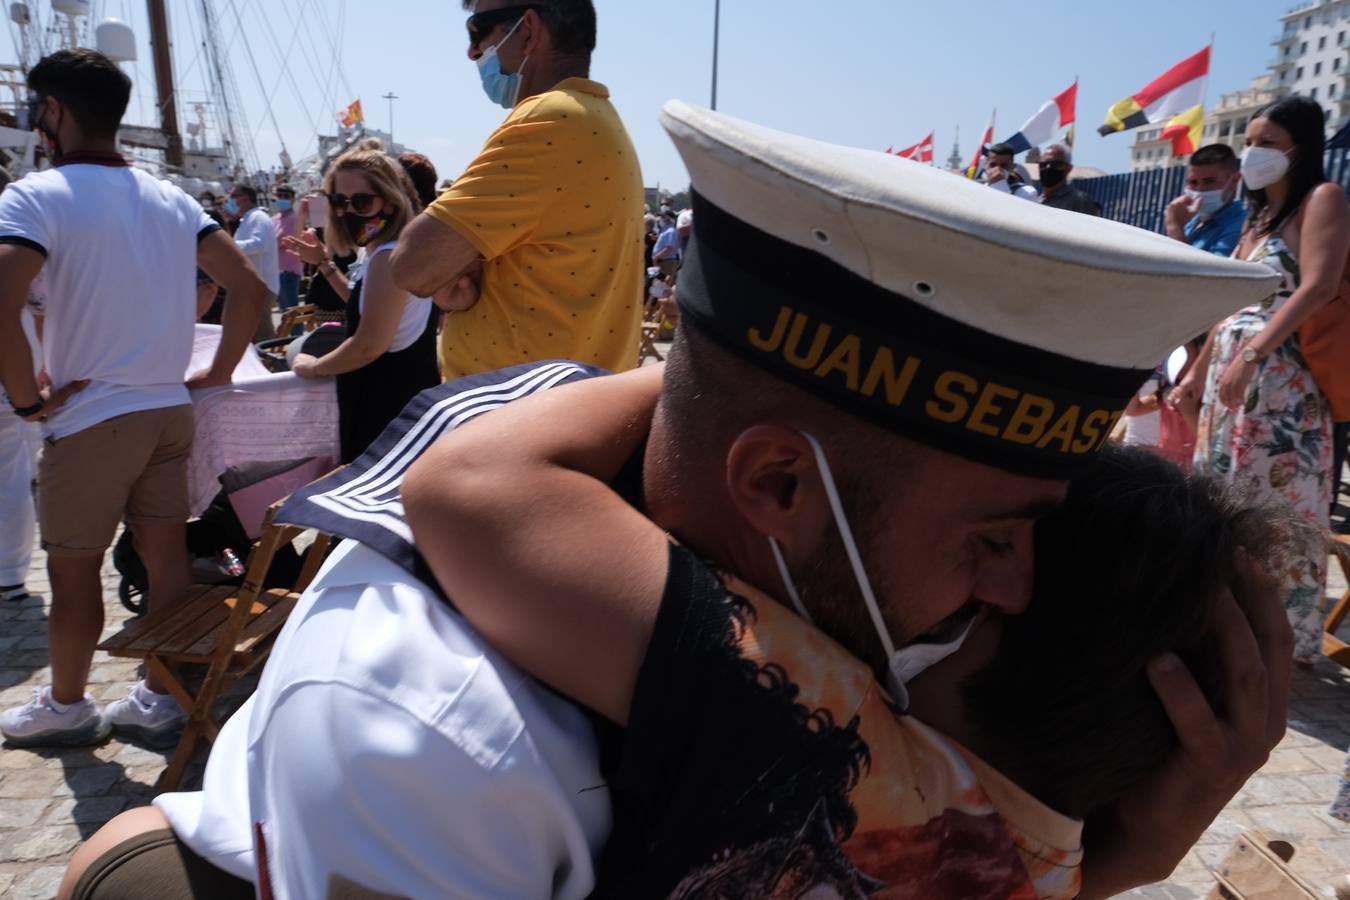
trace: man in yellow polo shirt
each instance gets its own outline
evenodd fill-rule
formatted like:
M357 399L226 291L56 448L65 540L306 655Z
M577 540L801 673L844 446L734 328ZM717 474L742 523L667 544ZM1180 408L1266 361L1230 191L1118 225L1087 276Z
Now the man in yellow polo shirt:
M642 301L643 255L643 190L637 154L604 86L587 78L595 42L595 13L591 0L551 0L516 5L505 0L468 0L469 57L477 63L485 94L511 112L464 174L403 232L393 256L394 279L402 287L420 296L436 295L443 306L453 310L444 327L441 345L442 375L446 380L534 360L567 358L619 371L637 366Z

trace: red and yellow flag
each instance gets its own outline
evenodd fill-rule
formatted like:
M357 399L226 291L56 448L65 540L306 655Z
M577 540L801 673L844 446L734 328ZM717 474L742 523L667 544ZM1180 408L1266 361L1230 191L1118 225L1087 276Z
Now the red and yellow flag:
M1209 68L1211 48L1207 47L1177 64L1134 95L1118 102L1108 110L1105 122L1098 130L1103 136L1149 124L1165 123L1160 136L1172 141L1174 155L1189 154L1199 147L1203 129L1205 88Z
M339 113L339 120L344 128L350 128L364 121L364 117L361 102L358 98L353 102L344 110Z

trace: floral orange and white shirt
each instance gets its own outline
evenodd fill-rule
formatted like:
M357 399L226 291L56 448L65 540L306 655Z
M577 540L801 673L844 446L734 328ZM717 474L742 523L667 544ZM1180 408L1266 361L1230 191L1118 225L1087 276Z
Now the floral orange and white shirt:
M1081 822L1054 812L950 739L897 710L867 667L829 638L750 586L713 571L684 548L672 545L666 593L634 695L620 766L611 784L615 800L615 831L601 866L597 896L695 898L970 898L1071 898L1080 887Z

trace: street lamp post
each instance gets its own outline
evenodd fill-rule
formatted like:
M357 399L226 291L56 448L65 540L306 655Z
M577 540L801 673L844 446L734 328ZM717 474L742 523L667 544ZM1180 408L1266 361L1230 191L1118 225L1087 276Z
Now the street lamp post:
M715 111L717 106L718 64L720 28L720 0L715 0L714 28L713 43L711 91L711 109Z
M393 133L393 102L399 98L395 93L389 92L381 97L388 101L389 111L389 133L391 146L394 142Z

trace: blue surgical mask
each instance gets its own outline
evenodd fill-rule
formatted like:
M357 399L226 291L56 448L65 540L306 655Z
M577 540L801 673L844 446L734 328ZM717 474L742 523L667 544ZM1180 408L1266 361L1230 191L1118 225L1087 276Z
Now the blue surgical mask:
M484 51L477 62L483 89L490 100L506 109L513 109L518 97L525 63L523 60L520 68L516 73L508 74L502 72L497 49L512 36L523 20L523 15L501 41Z
M226 214L231 216L235 216L239 214L240 210L238 203L232 196L225 201L223 209Z
M833 516L870 617L887 659L885 686L896 704L903 710L909 707L907 683L923 671L954 653L960 648L982 613L978 613L961 622L955 622L945 642L916 642L900 648L896 648L883 618L842 505L825 453L816 438L809 433L801 432L811 446ZM809 623L813 620L801 599L777 541L770 536L770 546L787 593L798 613Z
M1225 206L1224 189L1207 191L1186 191L1191 198L1199 199L1200 203L1197 213L1201 218L1208 218L1212 216Z
M276 202L277 209L281 212L289 212L292 208L292 201L289 199L278 199Z

